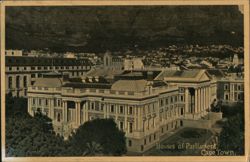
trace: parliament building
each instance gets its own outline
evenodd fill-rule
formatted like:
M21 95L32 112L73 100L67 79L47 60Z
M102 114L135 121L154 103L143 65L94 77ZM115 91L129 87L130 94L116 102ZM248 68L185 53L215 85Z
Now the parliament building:
M28 110L29 114L34 115L38 110L52 119L55 132L61 135L66 139L82 124L88 121L98 118L113 118L119 129L125 132L127 147L128 151L142 153L155 146L161 141L167 138L177 130L183 127L190 127L207 128L211 127L214 122L222 118L222 113L211 112L211 104L219 100L230 102L236 102L243 101L244 95L244 86L243 78L231 80L232 78L226 79L222 72L198 69L196 70L149 70L145 69L137 70L125 70L121 68L113 68L120 65L109 63L111 59L105 58L107 65L107 62L112 65L112 69L106 65L102 68L93 68L84 75L77 77L71 77L67 74L63 74L56 71L45 73L42 76L35 79L33 84L28 87L27 95L28 101Z

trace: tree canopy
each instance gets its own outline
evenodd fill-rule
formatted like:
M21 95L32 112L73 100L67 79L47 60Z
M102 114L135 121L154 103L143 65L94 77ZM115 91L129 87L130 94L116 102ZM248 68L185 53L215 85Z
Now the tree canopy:
M105 155L121 155L126 153L126 147L125 136L124 132L120 131L116 125L116 124L113 119L94 119L96 120L89 121L80 126L72 136L70 140L71 144L75 147L77 151L76 154L79 155L86 155L91 156L95 154L100 154L100 150L102 150L101 153ZM97 147L96 153L92 150L96 147Z
M6 156L8 157L19 156L17 157L36 156L83 156L106 155L121 155L126 153L126 146L124 133L120 131L117 127L115 122L111 119L98 119L91 121L89 121L79 127L69 140L64 140L62 136L56 135L53 129L52 120L38 111L33 117L28 114L27 109L27 99L23 98L12 97L10 93L6 97Z
M221 134L220 132L219 141L219 149L227 151L235 151L233 152L237 155L243 155L244 153L244 104L238 104L232 107L226 106L222 106L223 117L227 118L227 121L223 123L223 128Z

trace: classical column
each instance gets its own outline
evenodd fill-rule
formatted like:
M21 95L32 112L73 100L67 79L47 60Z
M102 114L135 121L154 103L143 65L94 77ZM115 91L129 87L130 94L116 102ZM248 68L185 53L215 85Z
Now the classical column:
M134 118L135 128L134 128L136 132L138 130L137 121L136 113L137 115L136 111L137 113L137 107L132 107L132 113Z
M82 106L82 110L83 114L82 118L82 122L83 124L86 120L86 116L87 106L86 107L87 104L85 100Z
M202 115L204 105L203 104L203 88L201 86L200 91L200 111Z
M125 132L129 132L128 125L127 117L128 111L128 105L124 105L124 113L125 111L124 119L125 117L124 124L125 124L124 127Z
M206 106L205 101L206 97L205 96L205 88L203 87L202 91L203 89L203 112L204 114L205 106Z
M64 118L64 122L68 122L67 115L68 114L67 109L67 101L63 101L63 110L64 116L63 114Z
M195 89L195 109L193 113L197 113L198 111L198 91L199 90Z
M32 100L31 99L33 98L29 97L28 98L28 112L31 116L31 104Z
M78 127L80 124L80 102L78 101L76 102L75 103L75 107L76 105L75 110L75 122Z
M204 88L204 95L205 103L204 110L206 110L207 106L207 93L206 95L207 91L205 86Z
M198 88L197 91L197 112L200 113L200 101L201 103L200 98L200 88Z
M106 113L108 119L109 117L109 104L107 103L105 103L105 107L106 111L107 115Z
M230 95L229 94L230 99L228 100L235 101L235 97L238 97L233 95L235 95L234 92L234 84L229 84L229 89L230 87L229 91Z
M105 120L107 117L106 104L105 103L101 103L101 105L103 112L103 116Z
M50 107L49 105L50 109L50 115L51 119L54 119L54 108L53 99L49 99L49 103Z
M119 107L115 104L114 103L115 115L115 122L118 123L117 121L118 121Z
M208 92L209 104L209 110L210 112L210 108L211 106L210 107L211 103L211 87L209 86Z
M85 123L87 121L89 121L88 114L89 105L89 101L86 101L85 106L85 121L84 119Z
M207 110L209 107L209 102L210 104L209 97L209 86L207 86Z
M143 130L142 126L143 122L143 115L142 114L143 110L142 112L143 105L142 107L138 107L138 117L139 115L138 122L138 130L141 131Z
M185 113L188 112L189 103L188 102L188 88L185 88Z

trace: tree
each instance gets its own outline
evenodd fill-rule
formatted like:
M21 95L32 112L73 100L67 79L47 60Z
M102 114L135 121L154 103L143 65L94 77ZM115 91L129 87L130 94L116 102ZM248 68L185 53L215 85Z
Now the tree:
M91 156L96 154L111 155L121 155L125 154L127 150L126 147L125 137L125 133L119 130L116 124L113 120L114 119L94 119L96 120L89 121L80 126L72 136L69 140L70 140L71 146L74 146L77 155L87 155Z
M46 116L41 114L37 114L33 117L29 116L19 116L15 118L8 118L6 121L6 150L7 156L58 156L64 154L67 148L64 141L62 137L59 136L54 133L52 125L49 118Z
M6 156L56 156L65 155L67 151L68 147L68 143L65 142L62 137L56 135L53 129L52 123L51 119L44 115L40 112L36 113L34 117L30 116L27 112L27 100L23 98L12 97L10 93L6 97L6 152Z
M26 116L28 115L27 108L27 98L19 97L13 97L11 93L7 93L9 94L6 94L6 118L15 116L19 115L20 116L26 115Z
M229 151L227 150L232 150L237 155L243 155L244 153L244 119L242 115L241 114L237 114L237 115L232 117L228 119L228 121L224 124L223 129L219 137L219 149Z
M84 153L82 154L86 156L103 155L102 154L103 149L101 145L93 141L91 142L86 144L87 147L86 148Z

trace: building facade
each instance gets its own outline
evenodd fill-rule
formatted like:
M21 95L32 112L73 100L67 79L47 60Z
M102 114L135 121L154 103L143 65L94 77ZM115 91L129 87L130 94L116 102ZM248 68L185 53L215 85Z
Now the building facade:
M223 101L223 103L227 103L230 104L239 102L243 102L244 100L244 79L242 78L234 78L228 77L230 78L226 78L219 80L217 84L218 86L217 96L219 100Z
M137 152L141 153L153 147L161 140L165 138L177 129L183 126L184 120L192 120L197 121L206 116L209 110L212 99L210 89L211 81L207 73L202 70L181 73L178 71L173 72L165 71L148 71L147 70L134 72L126 71L114 78L114 82L109 82L103 77L85 77L80 81L74 81L66 80L61 76L56 74L52 77L46 75L42 78L37 78L33 85L28 88L28 111L32 116L37 111L41 111L52 119L55 132L62 135L66 138L69 137L72 132L85 122L97 118L113 118L119 129L125 132L128 151Z
M5 67L5 73L6 93L12 93L13 96L23 96L23 97L27 96L27 88L32 85L36 78L41 78L43 73L48 73L52 71L56 71L61 74L68 73L70 77L79 77L83 75L88 71L91 69L91 64L89 60L87 59L77 59L55 58L37 57L13 56L6 56L5 59L6 66Z

